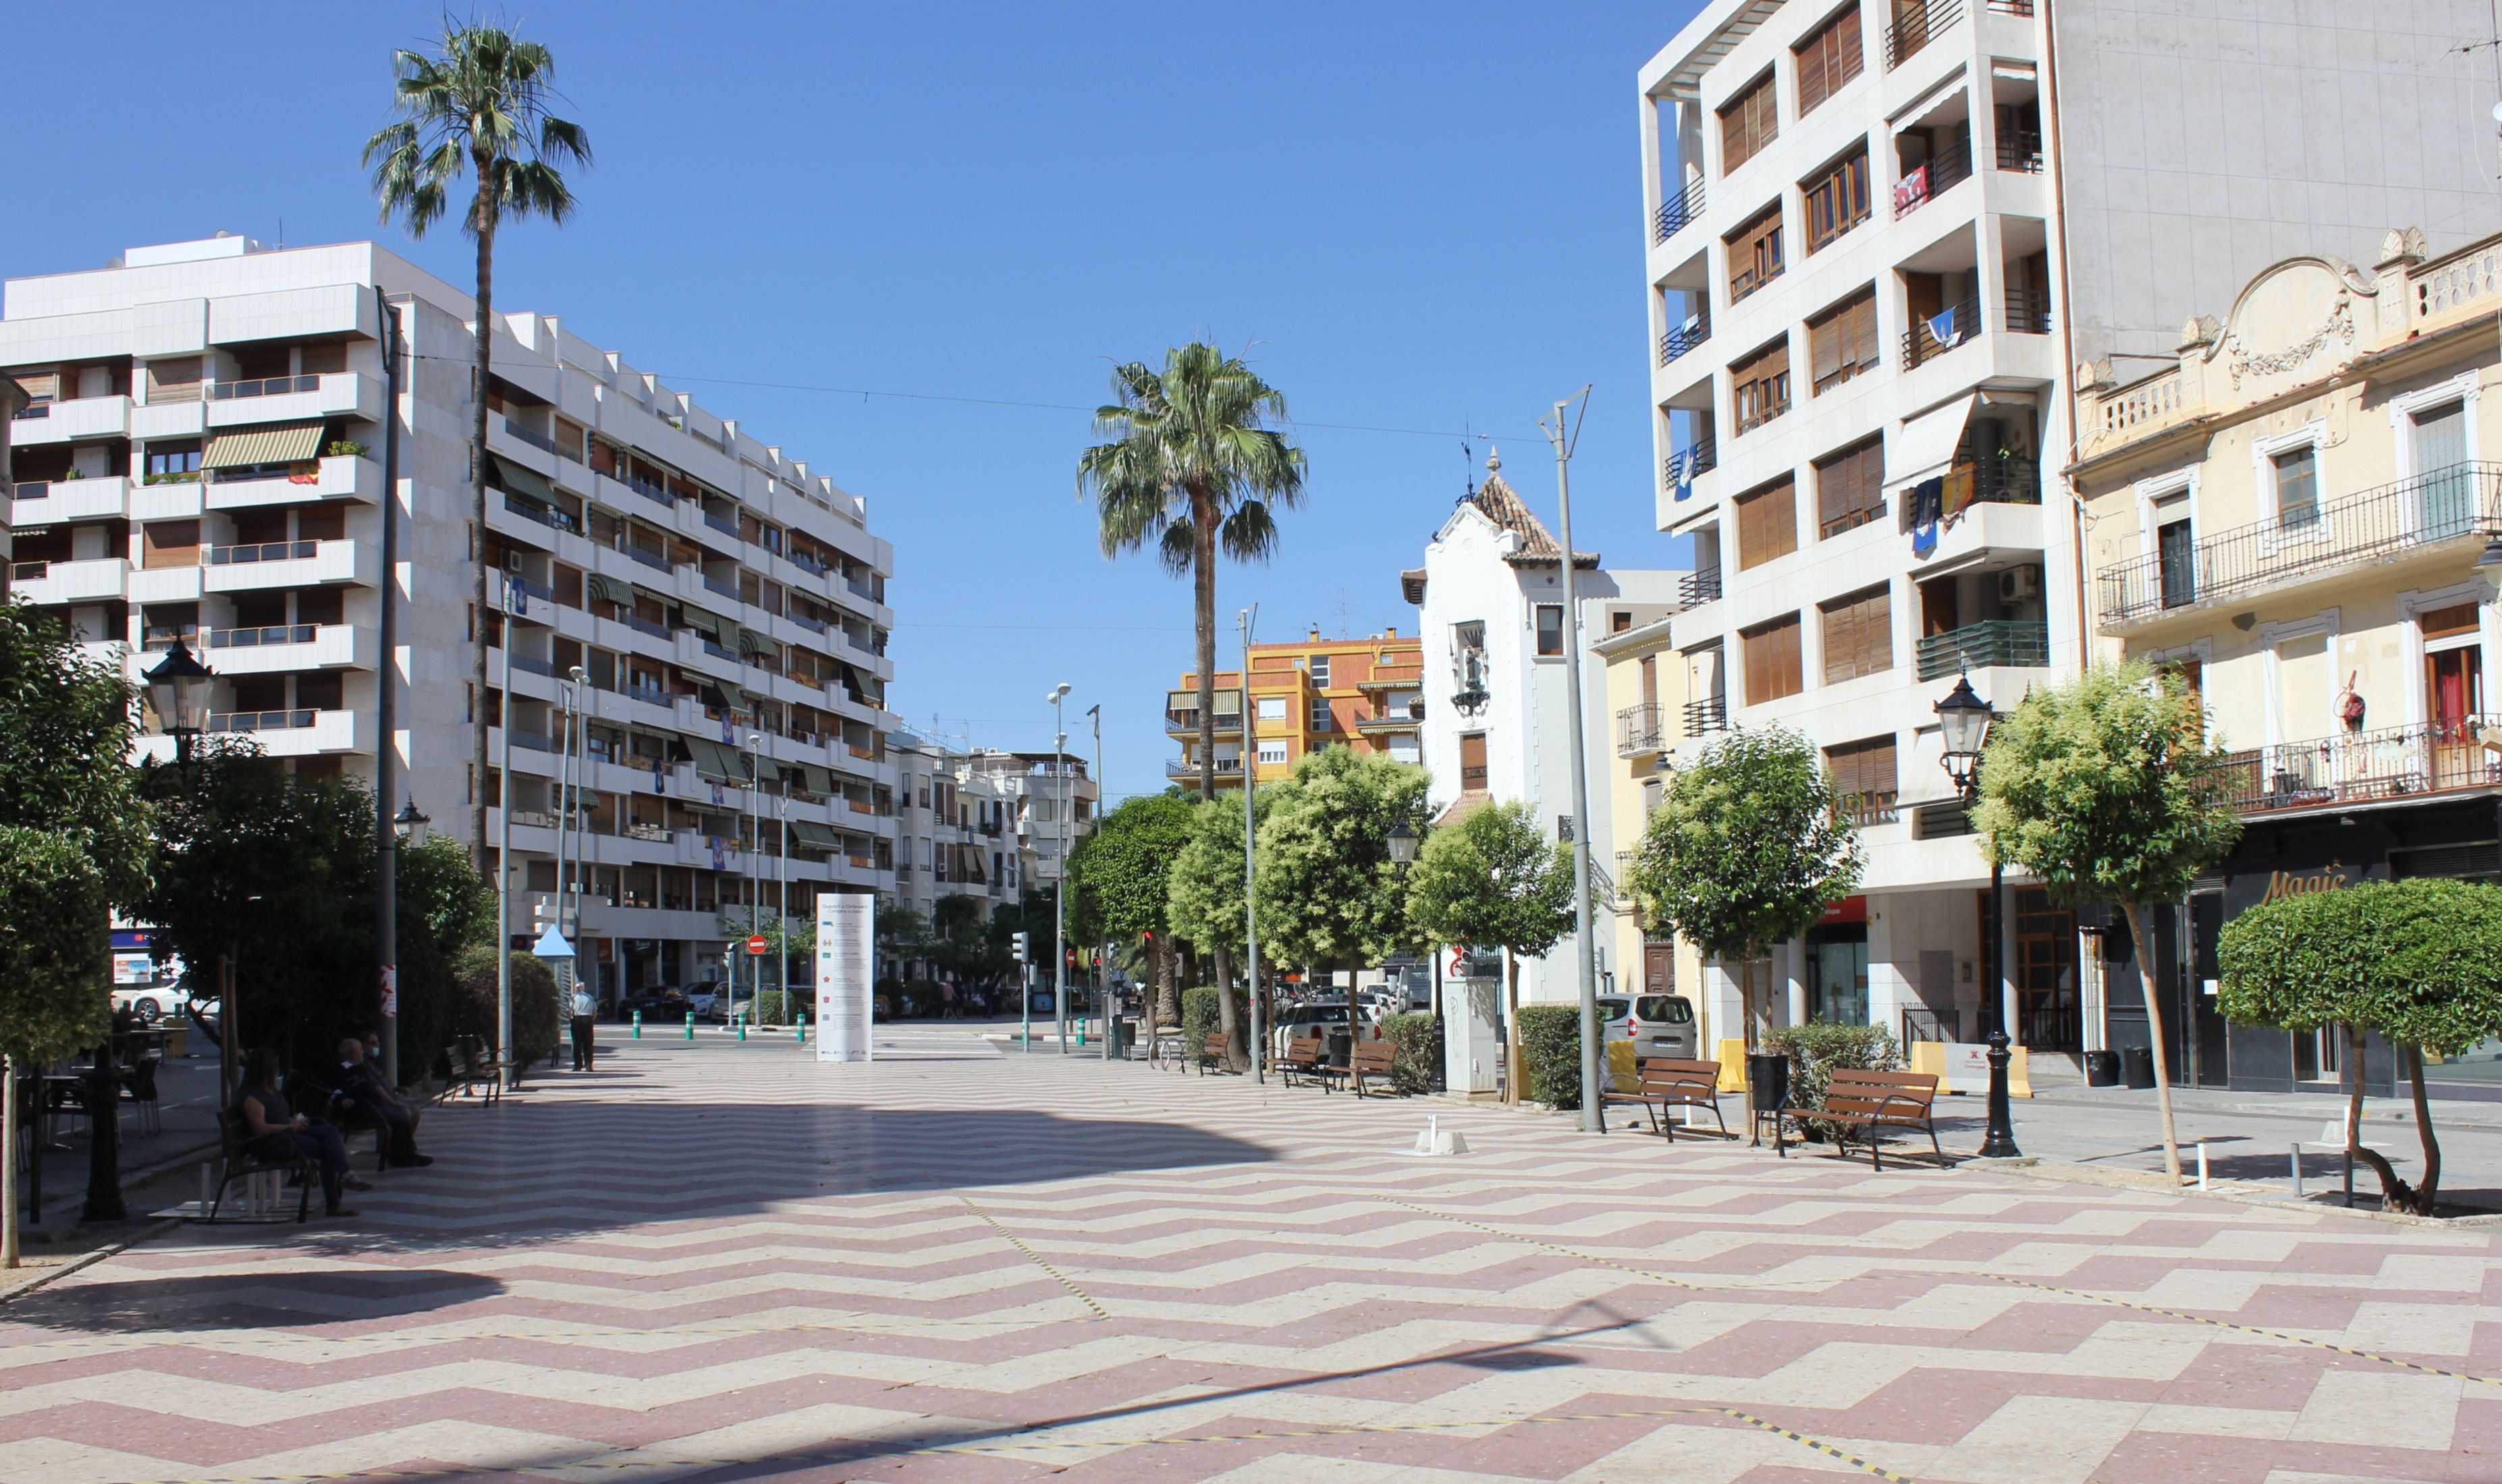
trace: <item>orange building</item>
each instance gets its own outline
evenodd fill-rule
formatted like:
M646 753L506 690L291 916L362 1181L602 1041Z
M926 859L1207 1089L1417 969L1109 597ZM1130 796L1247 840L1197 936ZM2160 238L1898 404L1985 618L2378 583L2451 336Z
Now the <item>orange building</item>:
M1342 744L1419 762L1423 717L1421 642L1391 629L1369 637L1324 640L1316 628L1304 640L1252 645L1252 725L1248 733L1257 779L1265 782L1286 777L1297 759L1317 749ZM1220 790L1240 785L1245 743L1241 670L1217 672L1215 706L1216 779ZM1166 764L1167 779L1194 788L1200 778L1197 671L1185 672L1167 698L1167 730L1180 746L1180 756Z

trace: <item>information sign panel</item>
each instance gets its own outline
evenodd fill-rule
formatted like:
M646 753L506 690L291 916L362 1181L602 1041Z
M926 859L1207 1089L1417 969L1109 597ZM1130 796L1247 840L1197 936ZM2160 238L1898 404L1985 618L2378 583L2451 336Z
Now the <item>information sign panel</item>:
M819 894L816 936L818 1048L819 1060L842 1062L871 1061L874 896L866 894Z

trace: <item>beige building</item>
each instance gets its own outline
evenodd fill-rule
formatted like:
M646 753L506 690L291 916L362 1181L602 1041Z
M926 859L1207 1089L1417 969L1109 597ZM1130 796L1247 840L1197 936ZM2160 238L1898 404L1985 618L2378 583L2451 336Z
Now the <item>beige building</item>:
M1622 885L1666 785L1666 765L1688 707L1688 666L1675 646L1673 616L1636 624L1632 612L1622 612L1620 626L1591 642L1590 649L1606 665L1606 707L1612 720L1606 772L1593 782L1594 806L1607 810L1616 851L1607 865L1618 888L1608 905L1607 956L1617 993L1685 993L1707 1022L1708 1007L1697 993L1703 966L1692 949L1663 934L1655 938L1644 931L1632 893Z
M2502 444L2502 424L2482 394L2497 382L2497 310L2502 310L2502 236L2428 259L2421 231L2392 230L2370 266L2323 254L2287 257L2255 274L2222 315L2189 319L2172 363L2120 383L2107 361L2078 367L2079 457L2069 474L2082 506L2090 627L2101 655L2142 657L2175 667L2202 697L2213 738L2230 751L2232 791L2248 826L2236 854L2179 909L2164 912L2165 961L2154 965L2179 1080L2260 1091L2337 1082L2338 1049L2327 1037L2225 1027L2208 995L2221 924L2274 893L2423 874L2493 879L2501 868L2502 734L2492 714L2502 645L2493 600L2502 553L2502 467L2482 455ZM2111 929L2081 964L2086 1011L2117 1048L2147 1042L2143 982L2124 930ZM2502 1062L2484 1055L2433 1070L2453 1083L2502 1071ZM2386 1082L2385 1059L2366 1065L2367 1082Z

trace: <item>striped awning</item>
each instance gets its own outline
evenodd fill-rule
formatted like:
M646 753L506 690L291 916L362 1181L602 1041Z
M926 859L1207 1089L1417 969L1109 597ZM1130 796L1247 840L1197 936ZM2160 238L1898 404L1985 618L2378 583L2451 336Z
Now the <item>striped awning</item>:
M586 574L586 587L588 594L592 600L611 603L627 608L634 606L634 592L631 584L595 572Z
M737 630L738 648L746 655L767 658L776 657L779 652L778 645L767 635L742 626Z
M713 638L718 642L722 639L725 630L729 626L725 620L707 611L692 606L683 608L683 617L687 625L701 634Z
M844 838L828 825L813 821L795 819L789 821L789 827L794 838L803 847L829 851L843 849L845 845Z
M220 433L211 438L202 461L204 469L218 469L308 461L319 456L323 424L314 422Z
M547 479L536 472L501 455L490 455L497 474L496 485L509 493L535 499L552 505L555 501L555 491Z

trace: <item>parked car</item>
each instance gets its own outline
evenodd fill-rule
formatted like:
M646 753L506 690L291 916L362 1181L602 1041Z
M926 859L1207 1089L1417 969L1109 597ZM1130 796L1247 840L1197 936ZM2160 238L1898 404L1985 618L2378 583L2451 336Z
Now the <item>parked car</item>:
M187 991L178 985L117 987L111 994L112 1008L116 1011L129 1010L145 1025L152 1028L166 1018L179 1018L188 997Z
M1281 1011L1272 1034L1274 1055L1283 1056L1289 1040L1316 1035L1326 1039L1330 1031L1344 1029L1348 1023L1348 1010L1342 999L1336 1003L1320 1002L1290 1006ZM1376 1040L1382 1036L1379 1014L1368 1013L1360 1023L1358 1039Z
M645 1022L657 1024L676 1024L685 1022L693 1011L689 997L674 987L665 987L656 991L648 991L626 998L620 1005L620 1016L629 1019L638 1011Z
M1679 995L1644 994L1631 996L1631 1010L1626 1021L1626 1035L1636 1044L1638 1057L1659 1056L1689 1060L1699 1057L1698 1029L1692 1001Z

